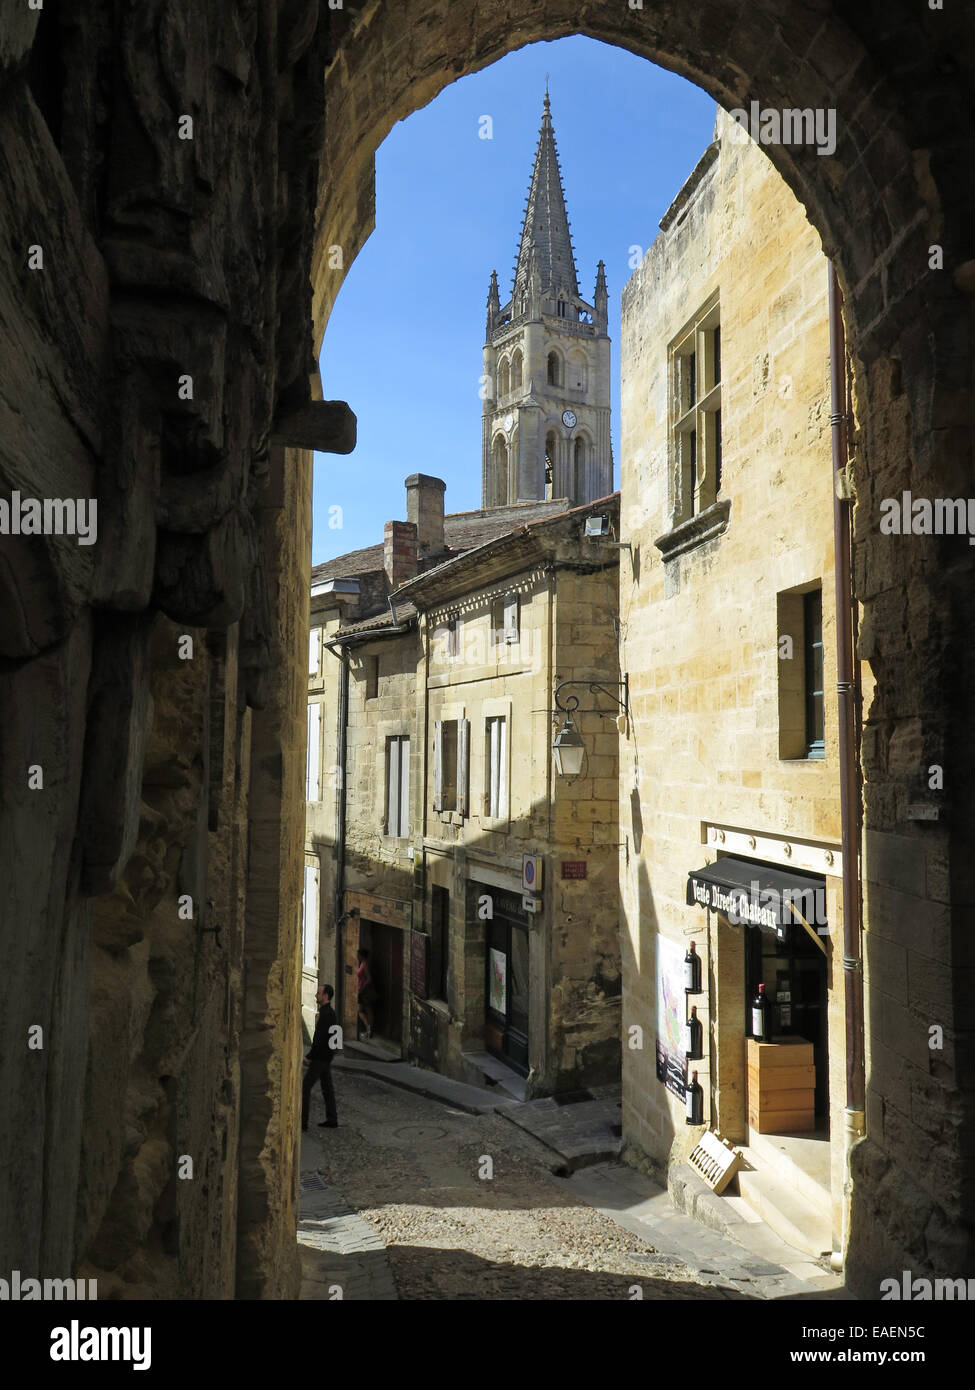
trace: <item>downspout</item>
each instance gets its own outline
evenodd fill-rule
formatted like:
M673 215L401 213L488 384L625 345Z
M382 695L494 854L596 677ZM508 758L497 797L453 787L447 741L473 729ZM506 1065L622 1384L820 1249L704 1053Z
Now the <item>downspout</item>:
M851 522L852 494L848 478L848 421L846 344L842 314L842 295L834 264L829 265L829 308L834 544L834 556L841 827L843 926L843 957L846 1034L846 1087L842 1253L844 1258L849 1234L849 1214L851 1197L850 1156L853 1144L865 1134L865 1074L862 940L859 881L859 783L856 760L855 684L853 646L853 601L851 575Z
M344 900L346 833L346 794L347 728L349 684L349 647L343 645L336 652L330 644L324 644L326 649L339 660L341 668L339 683L337 718L338 727L336 805L335 813L336 833L336 867L334 920L336 924L336 951L340 951L341 939L339 928L345 919ZM345 988L345 973L342 967L343 962L337 955L336 964L337 979L341 982L343 996Z

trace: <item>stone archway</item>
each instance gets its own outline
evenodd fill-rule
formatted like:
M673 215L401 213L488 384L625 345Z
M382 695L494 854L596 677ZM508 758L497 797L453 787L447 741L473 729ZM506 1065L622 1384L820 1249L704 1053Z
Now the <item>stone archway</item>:
M878 982L871 1139L861 1150L851 1269L861 1274L928 1266L959 1274L971 1256L972 1198L961 1185L972 1107L970 1070L975 752L971 732L973 551L918 537L896 560L875 526L879 500L908 488L953 497L970 488L975 119L970 107L975 35L960 6L932 12L907 0L709 1L633 0L407 0L326 5L302 0L146 0L138 6L95 5L83 26L64 8L0 0L0 227L10 252L0 271L0 496L99 497L100 546L80 550L68 536L1 538L0 580L0 974L8 992L0 1022L0 1246L25 1276L97 1270L113 1290L165 1296L285 1296L294 1291L299 982L297 975L311 447L349 449L348 421L314 406L314 357L343 274L373 226L373 153L390 126L456 79L531 41L578 33L623 46L694 80L726 105L836 107L840 131L836 154L771 152L840 268L858 377L856 593L863 605L861 648L878 681L863 738L867 950ZM932 763L946 769L938 821L909 819ZM925 1023L945 1029L937 1061L922 1039ZM929 270L928 246L943 247L944 270ZM199 1182L176 1170L191 1156Z
M973 1103L960 1063L972 1025L971 1007L962 1003L973 979L965 918L974 893L966 847L975 829L969 699L972 556L963 540L948 554L926 539L896 557L877 529L880 500L913 488L929 496L959 496L970 490L973 256L968 165L975 146L975 126L956 83L973 55L973 35L957 20L901 7L796 6L769 0L745 7L719 0L698 6L550 1L531 7L410 0L392 16L379 4L364 5L336 42L326 76L326 133L313 264L315 332L318 347L342 277L334 268L336 246L346 269L373 227L373 153L392 125L432 99L445 85L530 42L579 33L627 48L688 78L731 107L835 109L838 141L832 156L774 145L766 151L817 228L842 282L858 429L852 448L857 599L861 607L860 651L876 681L865 717L862 753L864 951L875 987L870 1001L868 1139L855 1150L856 1199L848 1255L848 1274L869 1296L884 1270L913 1266L957 1273L971 1249L974 1203L962 1186L963 1148L951 1138L952 1116ZM911 820L907 804L924 799L930 766L952 767L938 822ZM927 1051L928 1028L943 1016L952 1041L943 1053ZM634 140L634 167L653 156Z

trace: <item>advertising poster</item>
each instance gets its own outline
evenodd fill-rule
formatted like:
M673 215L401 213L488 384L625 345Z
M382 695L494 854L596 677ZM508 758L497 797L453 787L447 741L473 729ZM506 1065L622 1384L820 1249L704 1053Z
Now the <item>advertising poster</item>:
M684 950L680 943L671 941L658 935L656 941L656 1078L684 1102L686 1070L684 1054L681 1049L681 1036L685 1015L686 1003L684 989Z
M502 952L490 947L490 994L489 1003L491 1008L501 1015L506 1013L506 955Z

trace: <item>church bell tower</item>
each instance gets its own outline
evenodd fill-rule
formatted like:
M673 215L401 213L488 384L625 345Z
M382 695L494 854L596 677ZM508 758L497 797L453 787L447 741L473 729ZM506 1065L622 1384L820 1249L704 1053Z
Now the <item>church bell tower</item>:
M547 89L541 126L516 263L511 297L505 305L500 304L497 273L491 272L483 369L486 388L482 416L482 508L547 498L567 498L571 505L581 505L613 492L613 464L610 431L610 342L607 332L607 292L604 263L599 261L592 305L580 297Z

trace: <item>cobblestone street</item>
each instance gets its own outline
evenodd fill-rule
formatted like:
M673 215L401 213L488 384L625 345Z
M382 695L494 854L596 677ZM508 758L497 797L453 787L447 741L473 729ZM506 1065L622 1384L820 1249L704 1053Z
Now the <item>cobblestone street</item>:
M758 1277L783 1274L675 1213L663 1216L668 1226L681 1222L695 1244L686 1262L590 1206L569 1181L552 1176L553 1153L499 1114L470 1115L339 1066L334 1069L340 1128L320 1130L321 1100L316 1094L302 1154L302 1224L303 1298L498 1299L734 1299L757 1295L742 1287ZM592 1188L592 1176L608 1168L578 1174Z

